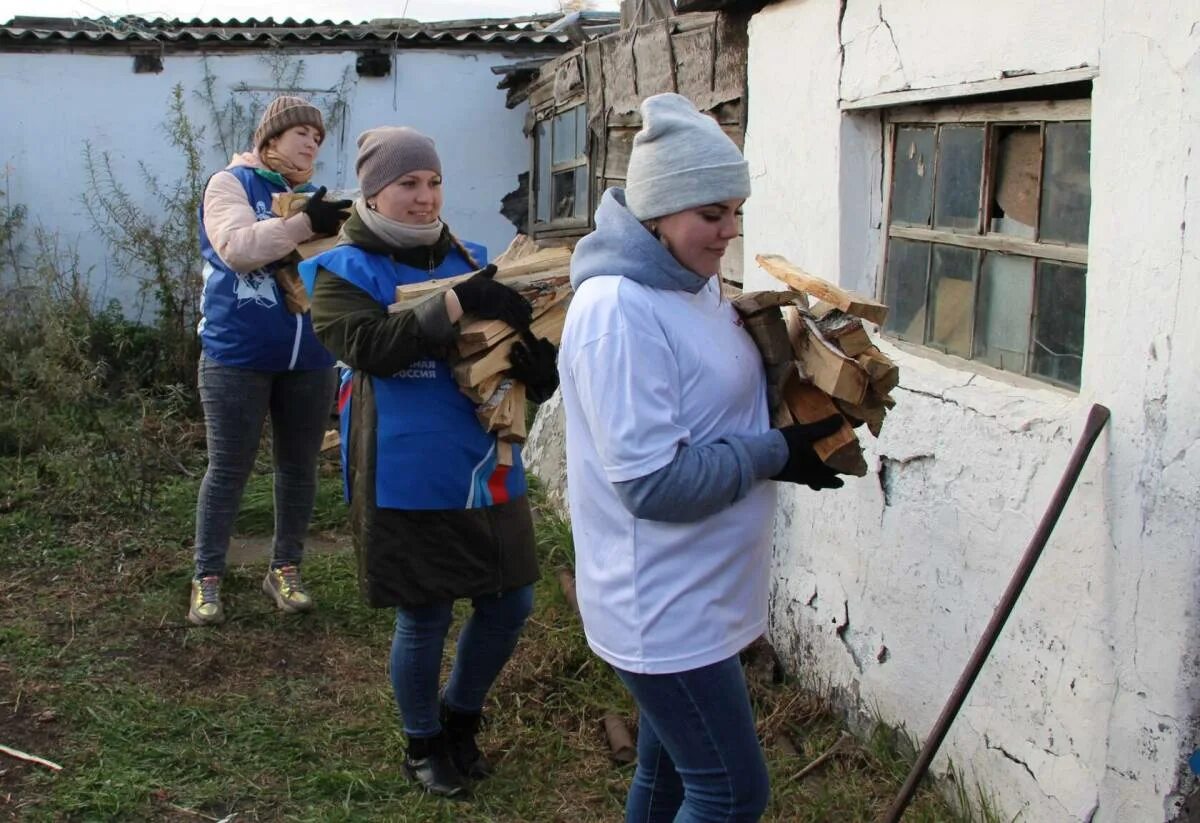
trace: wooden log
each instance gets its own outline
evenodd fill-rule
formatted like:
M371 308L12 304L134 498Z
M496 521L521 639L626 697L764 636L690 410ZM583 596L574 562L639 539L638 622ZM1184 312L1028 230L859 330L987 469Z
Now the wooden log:
M513 406L510 401L510 397L516 385L512 380L505 380L497 390L483 403L476 408L476 414L477 418L486 430L496 432L510 425L513 419Z
M501 385L508 378L502 373L497 373L476 386L464 386L459 384L460 390L473 401L478 404L486 403L491 398Z
M308 203L310 193L282 192L272 193L271 210L273 214L285 218L290 217L304 210Z
M751 316L768 308L790 305L798 305L807 308L808 302L806 295L800 292L785 289L777 291L766 291L744 292L733 297L730 302L743 318Z
M325 432L320 449L321 453L327 451L340 447L341 442L339 429L332 429Z
M825 464L839 473L860 476L866 475L867 468L857 437L849 423L844 421L842 427L832 435L814 443L814 451ZM785 401L793 417L800 423L812 423L840 413L832 399L817 387L798 378L788 381L784 388Z
M848 357L822 336L814 320L790 307L784 313L792 345L806 377L828 395L856 404L862 404L870 382L866 369L855 360Z
M497 465L509 467L514 466L514 448L512 443L505 441L497 440Z
M867 401L861 405L852 404L842 400L835 399L835 404L842 413L849 419L854 427L865 423L873 436L879 437L887 409L873 391L868 393Z
M557 276L562 278L561 282L569 282L569 275L557 270L565 270L569 265L572 250L559 247L548 247L519 259L516 263L502 267L498 266L494 279L512 285L511 281L517 280L532 281L549 278L557 272ZM458 276L432 279L424 282L404 285L396 287L395 300L400 302L414 298L422 298L450 287L472 276L478 272L470 272Z
M519 382L514 382L512 389L508 392L504 401L508 407L507 413L510 418L509 422L499 434L501 440L512 443L524 443L527 436L527 431L525 423L526 411L526 388L524 384Z
M602 722L610 752L610 758L615 762L621 764L633 764L638 759L633 739L622 718L615 714L608 714L603 717Z
M468 357L494 345L507 336L514 333L514 329L505 322L498 320L475 320L465 317L460 326L460 332L456 342L458 352L461 357ZM533 305L533 319L539 317L560 303L570 299L572 292L565 286L556 289L537 293L531 301Z
M317 239L299 244L296 251L304 259L308 259L332 248L336 246L338 242L338 238L334 236Z
M861 317L879 325L883 324L887 316L888 307L869 298L853 293L827 281L803 271L779 255L757 255L756 260L767 272L795 290L800 291L832 304L846 313Z
M507 356L518 338L515 334L507 337L494 346L483 352L461 361L454 366L454 376L460 386L476 386L486 379L512 366ZM531 331L535 337L546 338L557 345L560 340L566 313L561 303L533 321Z
M899 369L893 362L876 347L872 346L857 356L856 360L865 370L869 378L872 388L881 395L887 395L899 385Z

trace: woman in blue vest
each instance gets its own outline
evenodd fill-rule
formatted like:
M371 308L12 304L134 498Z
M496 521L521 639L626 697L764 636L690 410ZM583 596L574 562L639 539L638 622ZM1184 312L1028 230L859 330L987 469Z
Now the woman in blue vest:
M518 293L491 279L492 266L405 311L389 314L397 286L470 273L487 263L484 247L459 241L442 221L442 167L432 139L408 127L383 127L363 132L358 141L357 172L362 192L341 232L339 246L300 265L301 276L312 295L312 314L317 337L347 366L339 396L346 484L361 586L370 605L398 610L389 670L408 745L405 768L410 777L432 794L461 795L469 781L486 777L492 769L475 744L486 694L513 651L532 604L532 585L538 574L525 478L518 447L511 466L499 465L496 436L479 425L474 404L457 386L448 364L462 315L499 319L525 332L529 345L517 344L510 374L527 385L528 396L540 402L556 389L555 346L528 335L531 307ZM439 698L440 667L454 600L470 597L474 611L462 629L449 680Z
M202 346L198 386L205 417L209 463L198 496L195 537L195 570L187 618L199 626L224 620L220 589L232 528L257 453L264 421L270 414L274 465L275 527L272 560L262 588L280 610L291 612L311 610L313 603L300 578L299 565L315 498L317 459L334 390L333 359L313 335L310 317L278 287L275 274L301 243L319 235L335 233L349 201L325 202L323 187L310 197L305 211L285 219L272 214L272 194L313 191L310 181L324 130L320 111L299 97L279 97L268 106L254 133L254 151L236 155L227 167L208 180L199 214L204 283L199 330Z

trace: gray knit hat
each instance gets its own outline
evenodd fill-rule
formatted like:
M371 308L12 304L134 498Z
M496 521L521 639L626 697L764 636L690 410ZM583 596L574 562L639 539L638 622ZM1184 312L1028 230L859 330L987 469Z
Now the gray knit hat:
M326 134L320 110L302 98L290 96L282 96L273 100L266 108L253 135L254 150L260 151L271 138L281 134L291 127L302 125L310 125L320 130L322 143Z
M725 134L715 120L699 111L686 97L671 92L647 97L641 104L643 127L634 137L626 178L626 201L629 211L640 221L730 199L748 197L750 193L748 166L736 144Z
M433 140L412 128L403 127L379 127L365 131L357 138L358 152L356 163L356 171L364 199L372 197L397 178L414 171L427 170L441 174L440 160Z

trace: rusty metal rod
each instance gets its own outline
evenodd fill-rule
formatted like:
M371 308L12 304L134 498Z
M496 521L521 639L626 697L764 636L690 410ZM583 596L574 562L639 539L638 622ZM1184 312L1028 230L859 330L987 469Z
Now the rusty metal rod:
M898 823L902 817L987 659L1034 568L1063 510L1094 444L1110 417L1109 409L1093 403L1083 430L1057 488L1022 558L967 664L929 735L903 786L882 819L882 823Z

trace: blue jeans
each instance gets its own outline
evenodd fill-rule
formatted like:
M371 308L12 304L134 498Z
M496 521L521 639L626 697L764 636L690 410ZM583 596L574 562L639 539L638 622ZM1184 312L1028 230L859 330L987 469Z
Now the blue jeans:
M626 823L681 823L758 821L765 810L769 796L768 772L756 730L747 688L738 655L695 670L663 675L635 674L618 669L617 673L639 706L638 761L626 806Z
M443 698L448 708L465 713L480 713L489 690L515 648L519 635L532 608L533 590L531 585L495 595L484 595L472 599L473 611L460 633L456 655ZM398 608L390 661L390 673L404 732L411 737L432 737L441 731L438 687L445 640L451 622L453 602L448 602L411 609Z
M224 366L202 355L199 365L198 388L205 416L208 464L198 495L194 547L196 577L224 574L229 543L247 480L253 468L265 419L270 415L273 453L275 529L271 567L299 564L317 490L317 459L332 407L335 377L333 368L290 372L269 372Z

